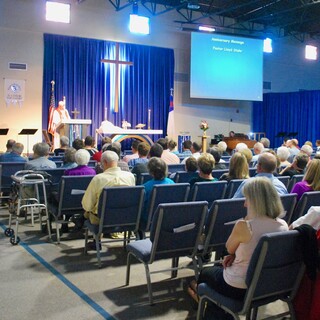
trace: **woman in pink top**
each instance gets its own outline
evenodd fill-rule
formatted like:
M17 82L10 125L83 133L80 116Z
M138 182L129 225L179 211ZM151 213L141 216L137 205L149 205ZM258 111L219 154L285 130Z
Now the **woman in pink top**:
M320 191L320 159L314 159L307 165L307 170L304 176L303 181L296 183L293 187L291 191L291 193L295 193L299 196L297 196L297 200L299 200L303 194L303 193L311 191Z
M246 285L245 280L248 266L254 250L261 236L266 233L288 231L288 226L286 222L278 217L284 210L279 195L269 179L262 177L258 177L247 182L244 187L243 192L246 199L244 204L247 208L247 214L245 218L236 222L231 234L226 243L226 248L229 254L225 256L222 265L204 268L201 273L198 280L198 284L205 282L216 291L219 293L232 298L242 300L246 292ZM197 284L192 282L189 289L189 293L193 298L197 298L196 291Z

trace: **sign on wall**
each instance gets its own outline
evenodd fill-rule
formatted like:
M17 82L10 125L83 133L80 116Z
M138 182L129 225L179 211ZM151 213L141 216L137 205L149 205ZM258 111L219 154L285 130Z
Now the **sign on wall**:
M21 80L5 79L4 86L4 95L7 107L12 104L16 105L18 104L20 108L21 107L24 101L25 97L25 80Z

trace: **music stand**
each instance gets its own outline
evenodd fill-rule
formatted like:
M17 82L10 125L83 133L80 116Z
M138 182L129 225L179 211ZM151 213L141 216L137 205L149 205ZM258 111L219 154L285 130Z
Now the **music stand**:
M22 135L27 135L27 156L29 156L29 135L34 135L37 131L39 129L23 129L20 131L21 132L17 134Z
M9 130L8 128L1 128L0 131L0 135L7 135L7 134Z

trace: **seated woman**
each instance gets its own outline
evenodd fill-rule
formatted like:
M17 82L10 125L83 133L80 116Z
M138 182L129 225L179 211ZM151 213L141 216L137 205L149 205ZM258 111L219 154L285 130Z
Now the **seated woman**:
M77 163L75 161L75 157L76 149L75 149L71 147L66 149L64 155L62 159L63 163L61 166L61 168L70 169L77 167Z
M291 165L291 164L287 159L289 158L290 154L288 147L282 146L278 148L277 149L277 155L280 161L280 167L283 168L284 168Z
M211 154L207 153L203 153L197 160L199 171L198 177L193 178L189 181L191 189L194 184L194 183L199 182L217 181L217 179L212 176L212 170L213 170L215 166L215 162L214 158Z
M318 159L314 159L308 164L306 172L304 176L303 181L296 183L293 187L291 191L291 193L295 193L299 196L297 196L297 200L299 200L303 194L303 193L311 191L320 191L320 160Z
M166 163L160 158L156 157L152 157L149 161L147 165L149 173L152 177L153 178L145 183L144 182L145 192L145 200L144 211L142 215L142 220L146 222L147 220L147 212L149 205L149 203L154 185L163 184L174 184L173 180L167 178L168 172L168 167Z
M77 167L65 170L64 175L69 176L88 175L96 175L96 173L95 169L88 166L87 164L89 163L90 159L90 155L88 151L84 149L80 149L78 150L77 150L74 157L75 157L75 162L77 163Z
M245 281L248 266L252 255L255 248L263 234L271 232L281 232L289 230L286 222L278 217L284 210L279 195L269 179L262 177L258 177L248 181L245 185L243 191L245 198L245 205L247 208L247 214L245 218L236 222L234 227L226 243L226 248L229 254L225 256L222 265L205 268L201 271L197 283L192 281L188 290L193 299L198 300L197 291L197 285L201 283L206 283L217 292L230 298L242 300L244 297L247 289ZM215 315L225 314L221 309L212 307L211 311L213 314L211 318L215 320Z
M230 180L237 179L245 179L249 178L249 170L247 161L246 156L239 152L235 152L232 156L230 160L229 167L229 172L222 175L219 180L221 181L225 180L229 182Z

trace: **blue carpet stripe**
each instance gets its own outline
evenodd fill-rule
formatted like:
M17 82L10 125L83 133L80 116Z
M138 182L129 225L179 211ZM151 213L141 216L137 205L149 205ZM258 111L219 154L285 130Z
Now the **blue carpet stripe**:
M56 269L50 264L46 261L32 249L29 246L29 245L21 241L19 244L37 260L47 269L61 281L83 300L92 308L107 320L116 320L111 315L98 304L82 291L71 282ZM6 228L6 226L0 222L0 226L4 231Z

